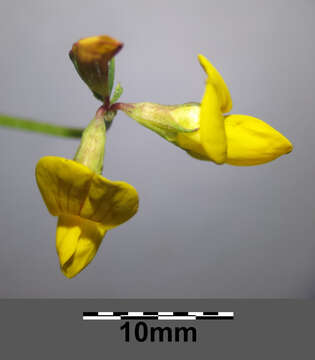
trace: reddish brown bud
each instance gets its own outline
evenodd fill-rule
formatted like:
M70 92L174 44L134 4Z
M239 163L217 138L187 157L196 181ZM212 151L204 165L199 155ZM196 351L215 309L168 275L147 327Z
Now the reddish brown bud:
M104 101L109 97L108 72L108 63L119 51L122 48L123 44L117 40L106 35L101 35L82 39L73 44L72 48L69 55L79 75L92 91L97 98Z

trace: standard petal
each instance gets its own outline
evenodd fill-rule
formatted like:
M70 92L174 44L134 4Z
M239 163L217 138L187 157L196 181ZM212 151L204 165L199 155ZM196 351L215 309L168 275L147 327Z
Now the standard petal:
M38 185L49 212L54 216L69 215L78 216L91 221L98 222L110 229L121 224L126 221L137 212L139 199L136 189L128 183L119 181L111 181L93 172L85 166L74 161L56 157L45 157L39 160L36 169L36 177Z
M290 141L279 132L261 120L250 116L242 115L229 115L225 117L225 124L228 147L226 163L233 165L245 166L262 164L273 160L292 151L293 147Z
M36 167L36 180L45 203L50 213L55 216L63 214L68 214L79 215L81 209L87 196L94 173L86 167L74 161L59 157L47 156L49 157L44 157L39 160Z
M220 107L219 98L213 84L207 81L203 98L201 103L200 114L200 130L201 142L209 158L218 164L221 164L225 162L227 149L226 144L226 140L224 120Z
M220 74L217 70L210 62L206 57L200 54L199 53L198 58L198 59L201 65L208 76L208 80L213 84L219 96L220 102L220 108L222 113L226 113L232 110L232 101L230 93L228 88L224 80Z
M63 215L59 217L58 222L56 236L56 247L59 258L61 270L67 278L72 278L84 269L93 259L106 233L106 228L100 224L89 221L79 217L73 216Z

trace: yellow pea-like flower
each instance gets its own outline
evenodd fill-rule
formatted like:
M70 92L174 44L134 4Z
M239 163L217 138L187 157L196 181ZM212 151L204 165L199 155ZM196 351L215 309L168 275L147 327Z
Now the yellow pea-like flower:
M106 130L104 122L105 110L101 107L83 133L80 144L75 155L75 161L59 157L49 156L41 158L38 162L36 168L36 180L44 201L50 213L54 216L58 216L58 221L56 235L56 247L59 258L61 269L65 276L70 278L76 275L86 267L94 257L107 231L123 223L129 219L138 211L138 195L136 189L127 183L119 181L111 181L101 176L103 166L104 150L106 139Z
M227 143L227 152L225 162L227 164L238 166L247 166L263 164L272 161L279 157L292 151L292 145L286 137L263 121L254 117L243 115L233 115L224 115L224 120ZM187 151L188 154L198 159L203 160L214 161L209 156L205 149L201 140L200 130L189 134L179 134L178 139L178 145Z
M292 151L293 146L289 140L279 132L261 120L247 115L224 115L232 109L232 102L230 93L226 84L217 70L203 55L199 55L198 59L207 76L204 94L201 103L188 103L180 105L163 105L151 103L117 104L116 108L123 111L134 120L156 132L169 141L187 151L188 154L198 159L212 161L218 164L224 163L241 166L259 165L273 160Z
M280 156L291 152L293 147L290 141L279 132L266 123L261 120L251 116L235 114L231 115L224 115L223 113L232 110L232 101L228 88L220 74L213 66L203 55L199 55L198 58L207 75L205 92L200 107L199 114L197 109L196 114L199 120L199 130L194 133L178 133L177 144L188 150L189 154L200 159L211 160L219 164L226 163L233 165L244 166L257 165L272 161Z
M111 181L97 174L84 165L72 160L58 157L48 156L40 159L36 167L36 180L45 203L52 216L59 216L56 235L56 246L62 272L69 278L73 277L86 267L94 257L107 231L123 223L129 219L138 211L138 195L136 190L127 183L119 181Z

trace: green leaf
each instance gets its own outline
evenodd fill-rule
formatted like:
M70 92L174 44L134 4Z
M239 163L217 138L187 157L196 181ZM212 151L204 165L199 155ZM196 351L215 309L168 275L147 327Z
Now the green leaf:
M123 88L120 83L118 83L115 88L114 93L110 102L112 104L116 103L119 99L121 96L123 92Z
M112 91L114 82L115 74L115 63L114 56L109 62L108 76L108 80L109 96L110 96Z

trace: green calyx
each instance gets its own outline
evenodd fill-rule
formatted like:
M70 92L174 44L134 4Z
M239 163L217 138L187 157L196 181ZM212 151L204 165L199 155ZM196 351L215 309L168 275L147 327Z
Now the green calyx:
M103 169L104 155L105 151L106 137L105 117L111 117L111 122L115 115L113 111L111 114L106 114L106 111L101 107L97 112L93 119L83 132L80 144L76 153L74 160L86 166L96 173L101 174Z
M175 143L178 133L190 133L199 130L199 119L200 105L197 103L189 103L178 105L164 105L147 102L142 103L132 103L130 104L118 103L114 105L115 108L123 111L130 117L142 125L154 131L167 140Z

